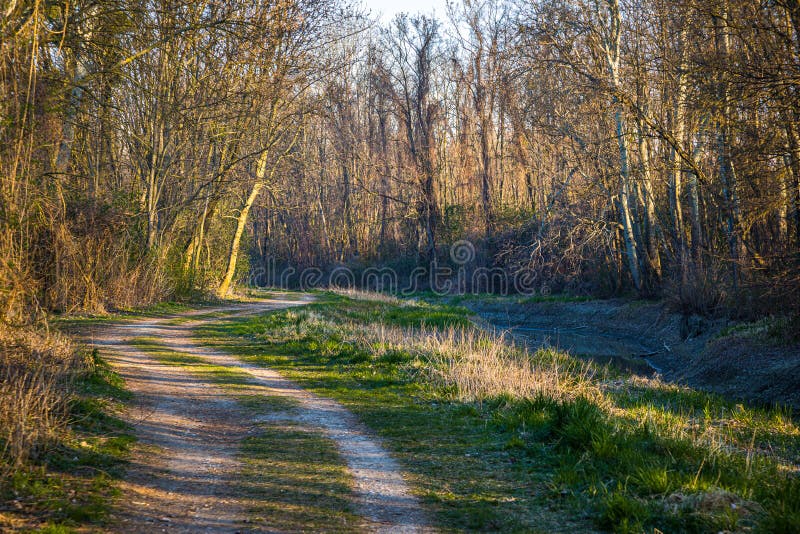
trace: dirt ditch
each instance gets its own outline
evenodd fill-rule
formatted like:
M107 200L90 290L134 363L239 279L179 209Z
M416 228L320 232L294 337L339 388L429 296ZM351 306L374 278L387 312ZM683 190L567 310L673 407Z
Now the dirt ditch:
M800 410L800 345L775 343L758 337L733 334L721 335L730 323L723 319L713 320L695 316L686 316L672 312L663 303L650 301L632 301L620 299L573 302L542 302L516 303L510 300L476 301L464 302L485 323L499 329L509 331L532 348L552 347L567 351L574 355L606 363L610 362L630 371L641 374L659 374L666 380L722 394L732 398L770 405L778 403Z

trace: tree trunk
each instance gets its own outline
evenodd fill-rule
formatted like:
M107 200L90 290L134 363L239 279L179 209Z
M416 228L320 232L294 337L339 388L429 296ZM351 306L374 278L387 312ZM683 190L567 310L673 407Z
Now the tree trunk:
M147 201L147 213L148 217L147 234L147 250L153 250L158 240L158 212L157 207L158 203L157 194L148 192ZM156 188L151 179L148 191Z
M207 195L204 204L204 208L197 226L192 238L186 249L184 265L184 271L191 272L193 277L199 268L200 252L202 248L205 237L205 233L208 220L212 219L216 210L217 203L217 199L210 200Z
M787 121L787 135L789 143L789 168L791 179L787 181L786 187L787 191L787 203L787 220L790 216L793 220L795 237L795 246L800 249L800 135L795 124L791 121ZM787 234L787 248L790 241Z
M250 193L239 213L236 230L233 236L229 251L228 264L225 274L217 292L220 298L225 298L229 292L235 273L238 257L241 238L247 223L248 217L252 206L265 184L268 151L264 151L258 161L256 175L256 180L253 185Z
M486 138L485 130L480 136L482 169L481 174L481 196L484 214L484 226L485 238L488 239L491 237L493 230L493 221L491 195L491 185L490 170L491 160L489 154L488 142Z
M386 114L380 110L378 114L378 119L380 143L380 151L383 162L383 167L380 179L381 196L379 243L378 250L380 259L385 259L388 248L386 241L387 239L387 223L389 208L389 179L391 170L389 162L389 157L386 127Z
M638 124L638 148L642 174L641 178L644 191L643 202L645 209L645 229L644 239L649 269L654 278L653 282L657 284L661 277L661 262L659 254L657 241L658 225L655 209L655 198L651 168L650 151L644 132L644 126L639 119Z
M79 109L82 103L84 90L82 84L90 72L80 50L78 48L75 52L75 68L72 80L72 87L63 125L62 133L55 164L56 172L63 173L67 171L71 158L71 152L75 137L75 123ZM90 25L81 36L83 42L90 42L93 35L93 29ZM86 20L91 22L97 10L97 6L89 7Z
M679 254L682 258L685 245L685 236L683 226L683 217L681 201L682 191L682 163L675 147L670 147L670 162L668 179L669 205L673 227L672 231L674 240L679 250ZM686 136L686 101L687 85L685 80L686 60L686 46L685 42L686 28L685 23L679 34L678 44L680 57L676 82L677 88L673 106L672 119L672 128L674 137L677 143L683 144Z
M640 269L638 250L630 204L630 197L631 189L628 150L625 124L623 115L624 111L618 97L613 95L615 128L620 157L620 173L619 208L625 246L629 269L636 289L642 291L642 279ZM607 26L603 41L603 46L612 87L617 92L620 88L619 65L620 59L620 43L622 19L618 0L607 0L608 16L606 22ZM598 2L597 7L599 17L603 19Z
M726 73L722 73L718 82L718 98L722 105L722 111L717 135L718 155L717 159L719 176L723 189L723 196L728 214L726 232L728 237L730 258L732 270L732 278L734 289L738 286L740 253L740 244L738 232L738 220L739 210L736 175L731 156L730 145L730 132L729 119L731 108L730 101L729 86ZM730 46L730 40L727 3L724 4L722 13L714 19L717 49L723 66L727 65Z
M264 185L260 180L254 184L250 193L243 206L237 219L237 226L231 244L226 272L220 285L217 293L220 298L225 298L228 293L235 274L239 251L240 241L246 225L250 210L253 204Z
M423 188L424 202L424 222L427 248L426 252L427 258L430 263L432 269L436 269L438 265L436 250L436 241L435 237L437 213L432 168L425 179L425 183Z
M351 183L350 170L346 161L344 159L341 165L342 179L343 226L344 236L344 241L339 261L345 261L347 255L357 254L357 241L353 226L351 191ZM350 153L348 150L342 157L349 157Z
M55 165L56 171L60 173L66 172L71 156L71 150L75 136L75 123L78 111L82 100L83 92L83 88L81 85L88 72L83 62L80 58L76 58L76 63L75 72L72 82L74 86L70 94L69 104L65 116L61 139Z
M486 109L486 88L483 81L482 72L482 51L480 47L476 53L474 64L475 73L474 104L478 122L479 153L481 168L480 174L481 184L481 200L484 217L484 234L487 241L491 236L493 229L493 221L491 201L491 159L489 147L489 133L492 127L489 115L491 111Z

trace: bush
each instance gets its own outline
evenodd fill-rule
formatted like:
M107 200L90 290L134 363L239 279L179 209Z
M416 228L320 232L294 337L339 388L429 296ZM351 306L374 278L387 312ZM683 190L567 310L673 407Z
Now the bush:
M0 470L6 471L18 467L28 459L38 457L56 437L67 421L68 403L73 377L80 371L86 369L88 362L81 357L68 340L60 336L30 328L14 328L0 324Z
M719 266L711 263L701 266L686 260L681 264L672 268L672 277L665 281L664 294L670 307L687 316L694 314L705 316L717 315L728 298L726 289L730 283L730 275Z

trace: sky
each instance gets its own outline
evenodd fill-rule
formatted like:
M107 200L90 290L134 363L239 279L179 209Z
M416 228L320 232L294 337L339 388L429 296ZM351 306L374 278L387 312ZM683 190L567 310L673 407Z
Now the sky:
M397 13L404 12L412 14L420 12L427 14L434 12L440 20L446 19L446 0L361 0L364 5L371 11L374 16L379 17L382 22L388 22L392 20Z

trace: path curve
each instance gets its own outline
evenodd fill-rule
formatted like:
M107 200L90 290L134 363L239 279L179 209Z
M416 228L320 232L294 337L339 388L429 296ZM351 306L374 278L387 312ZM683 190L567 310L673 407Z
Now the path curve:
M167 349L201 358L211 364L235 369L249 374L251 383L258 386L262 394L281 396L295 401L299 406L292 421L323 433L335 443L353 478L357 495L357 511L365 520L362 530L377 532L431 532L418 501L411 493L401 474L400 467L383 446L345 407L333 400L315 395L270 369L248 364L221 351L198 345L192 339L192 330L198 326L221 319L199 317L177 325L174 316L102 328L94 333L93 343L105 350L109 360L126 381L128 388L134 393L135 405L128 414L140 443L122 488L123 495L117 519L126 532L237 532L247 529L246 501L237 494L236 474L241 466L236 457L239 444L247 436L260 431L255 420L218 387L182 367L161 363L129 343L132 338L153 337ZM192 311L181 316L186 317L222 312L228 317L254 314L306 304L312 297L304 297L302 301L277 299Z

